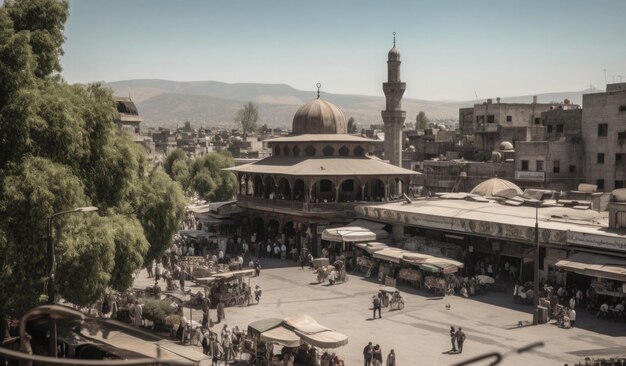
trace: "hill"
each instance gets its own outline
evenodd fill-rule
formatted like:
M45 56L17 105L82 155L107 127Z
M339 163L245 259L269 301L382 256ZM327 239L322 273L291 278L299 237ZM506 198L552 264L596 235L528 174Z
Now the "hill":
M270 127L290 127L293 115L299 107L315 97L315 91L302 91L285 84L227 83L212 81L201 81L183 82L154 79L139 79L111 82L106 84L116 95L125 96L130 95L137 104L147 126L175 127L185 121L190 121L194 125L234 127L233 118L236 112L245 102L252 101L259 106L261 124L267 123ZM360 126L364 127L374 123L382 123L380 113L386 104L383 97L357 95L322 93L322 97L340 107L347 118L354 117ZM407 121L413 120L415 115L422 110L432 119L457 119L459 107L466 107L485 101L432 101L413 99L403 99L403 109L407 111ZM581 104L583 91L574 92L538 94L539 102L561 101L567 97L574 103ZM532 101L532 95L515 97L501 98L502 102L519 103Z

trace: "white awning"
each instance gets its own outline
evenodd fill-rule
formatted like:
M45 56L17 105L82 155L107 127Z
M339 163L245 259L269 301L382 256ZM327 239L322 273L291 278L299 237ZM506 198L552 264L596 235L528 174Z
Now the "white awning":
M626 282L626 259L590 253L584 253L576 253L565 260L561 260L556 263L556 267L569 271L593 277L598 277L613 280L622 281Z
M348 344L348 337L341 333L334 331L325 331L321 332L310 334L300 332L296 332L302 339L304 341L309 344L320 348L325 349L337 348Z
M402 259L403 255L410 252L402 249L391 247L390 247L374 252L373 257L384 260L394 263L400 263L401 259Z
M359 248L364 250L370 254L380 250L382 250L389 247L388 245L380 242L362 242L360 243L355 243L354 245Z
M272 329L264 332L260 334L260 340L266 342L278 343L283 346L290 347L296 347L300 346L301 342L300 336L293 331L286 328L282 326L277 327Z
M335 242L359 242L380 240L388 238L389 234L382 228L386 225L384 224L366 220L359 219L354 221L346 226L337 228L331 228L327 229L322 232L322 239L325 240Z

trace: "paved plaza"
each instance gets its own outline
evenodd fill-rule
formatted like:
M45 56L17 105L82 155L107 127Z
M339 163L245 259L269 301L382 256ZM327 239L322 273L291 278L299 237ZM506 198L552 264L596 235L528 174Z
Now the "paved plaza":
M323 324L349 336L349 344L336 350L346 361L346 365L362 365L362 350L368 341L381 345L385 359L390 349L394 348L400 365L450 365L484 353L496 351L506 353L534 342L545 341L545 346L529 354L509 354L502 364L515 365L570 365L587 357L608 357L614 355L626 355L626 323L597 319L580 309L576 329L561 329L551 324L518 328L518 322L532 320L531 307L514 304L509 293L492 293L468 299L457 296L441 298L400 286L406 305L402 311L390 311L383 307L382 319L372 320L371 297L381 285L374 280L365 278L361 275L351 275L347 283L338 285L318 284L313 271L294 266L292 262L276 260L262 260L263 269L260 277L251 279L251 285L261 284L263 292L260 305L226 308L226 321L214 326L220 330L224 323L245 328L252 321L270 317L281 318L297 314L308 314ZM467 337L462 354L450 354L451 345L449 334L449 326L462 327ZM135 285L139 288L148 281L142 275ZM201 320L201 311L193 311L194 320ZM215 321L215 313L212 309L210 316Z

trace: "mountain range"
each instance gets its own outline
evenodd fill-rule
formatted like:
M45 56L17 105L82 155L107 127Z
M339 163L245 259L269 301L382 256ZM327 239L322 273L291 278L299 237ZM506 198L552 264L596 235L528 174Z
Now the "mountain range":
M244 103L251 101L257 105L259 110L259 125L266 124L270 127L290 127L293 116L299 107L315 98L317 92L299 90L285 84L227 83L212 81L189 81L185 82L153 79L136 79L105 83L105 86L110 87L116 96L130 96L137 105L140 113L144 118L144 127L168 127L173 128L189 120L193 126L218 127L235 127L233 120L236 113ZM385 97L344 94L321 93L322 98L337 105L344 113L346 118L353 117L361 128L371 124L382 123L380 111L385 107ZM458 108L469 107L476 103L481 103L486 100L458 101L433 101L404 98L402 107L407 113L407 121L413 121L419 111L424 111L431 120L453 121L458 119ZM537 94L539 102L562 101L567 98L573 103L582 104L582 96L590 90L581 91ZM531 103L532 95L501 98L501 102L514 103Z

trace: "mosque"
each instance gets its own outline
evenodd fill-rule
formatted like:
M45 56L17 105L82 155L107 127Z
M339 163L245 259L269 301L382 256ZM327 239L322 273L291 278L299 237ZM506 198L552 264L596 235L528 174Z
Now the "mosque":
M243 231L248 228L250 236L257 240L281 238L292 248L299 249L306 241L315 255L319 254L322 232L330 226L339 226L355 219L355 207L364 204L373 205L391 202L403 199L403 193L408 190L410 178L421 173L402 168L402 129L406 113L401 110L401 103L406 85L400 79L400 52L396 47L394 34L394 44L388 55L388 81L382 84L386 99L386 109L381 113L385 126L385 162L373 155L374 145L382 142L347 133L347 124L343 112L335 105L321 98L318 84L317 98L299 108L293 117L292 135L267 140L268 147L272 150L272 156L253 163L229 168L235 174L239 183L237 194L237 205L244 210L241 216Z

